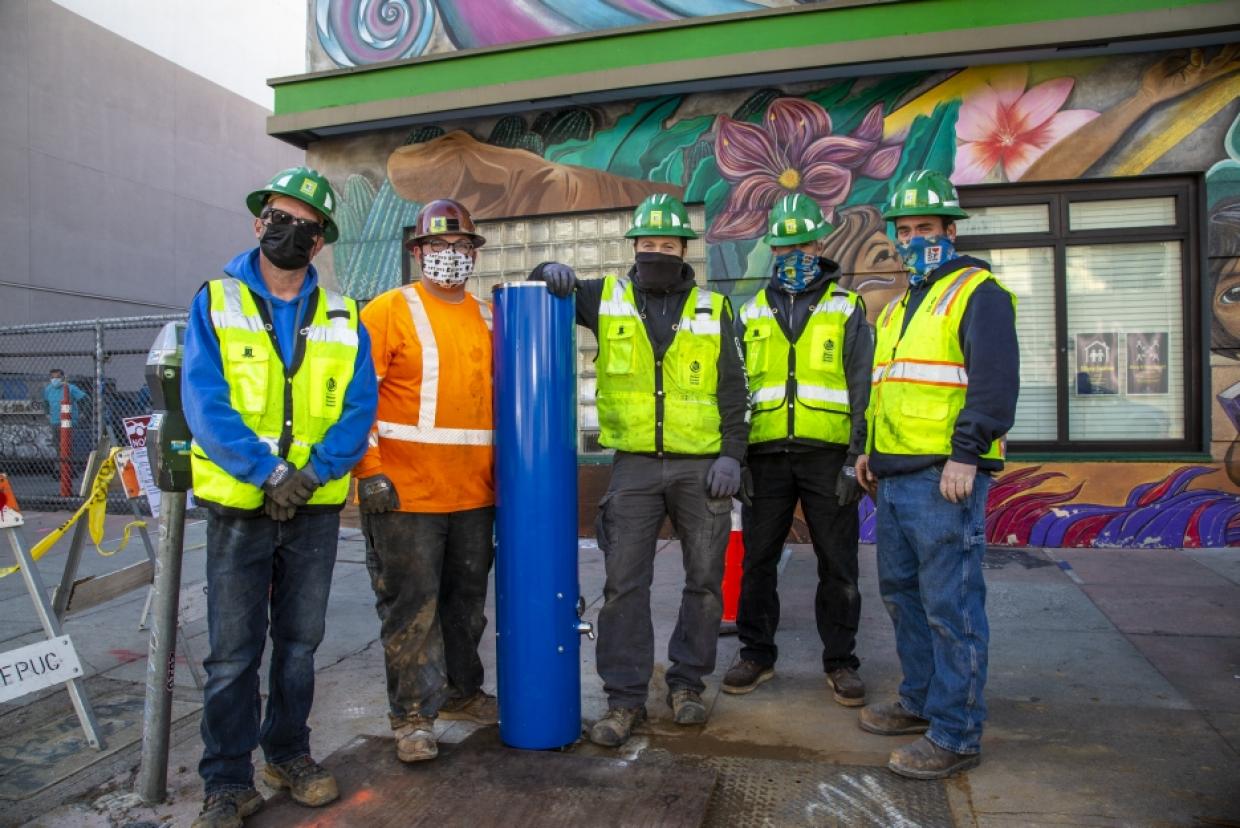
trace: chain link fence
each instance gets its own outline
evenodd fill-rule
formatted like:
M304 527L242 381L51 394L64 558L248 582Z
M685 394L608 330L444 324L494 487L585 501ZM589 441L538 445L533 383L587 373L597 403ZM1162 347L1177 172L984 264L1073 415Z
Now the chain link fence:
M145 360L156 334L167 322L186 319L184 314L91 320L5 327L0 327L0 470L8 475L22 508L40 511L72 509L81 504L80 487L90 453L106 439L110 445L129 446L123 418L150 413L150 396L145 379ZM52 384L52 373L60 371L70 391L72 426L67 452L62 452L60 411L65 387ZM109 510L129 511L124 496L115 485L109 496ZM67 497L63 491L62 472L67 466L71 488Z

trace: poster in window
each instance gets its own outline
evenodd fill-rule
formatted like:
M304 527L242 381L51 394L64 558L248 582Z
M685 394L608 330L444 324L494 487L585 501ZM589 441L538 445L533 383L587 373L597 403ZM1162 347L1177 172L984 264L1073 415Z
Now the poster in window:
M1165 395L1169 393L1168 370L1168 356L1169 336L1168 332L1126 333L1127 361L1127 395Z
M1076 395L1114 395L1119 393L1119 370L1118 337L1116 333L1078 333L1075 338L1077 372L1075 385Z

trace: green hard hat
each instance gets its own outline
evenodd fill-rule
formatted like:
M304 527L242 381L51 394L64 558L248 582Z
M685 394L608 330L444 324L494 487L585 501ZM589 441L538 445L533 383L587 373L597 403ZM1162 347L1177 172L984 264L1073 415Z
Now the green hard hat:
M297 199L312 207L324 216L324 242L333 243L338 237L340 231L332 218L337 200L333 190L327 179L314 169L304 166L284 170L276 174L266 186L250 193L246 198L246 204L252 214L257 218L271 195L281 195Z
M694 239L698 236L691 227L686 207L681 201L667 194L655 194L646 198L635 210L633 216L633 226L625 235L628 239L646 236L672 236Z
M769 245L776 246L797 245L824 237L834 230L833 225L826 221L819 206L815 200L802 194L793 194L781 197L771 209L768 219L768 232L762 240Z
M936 170L918 170L909 174L893 191L883 216L887 220L908 216L935 215L954 219L967 218L969 214L961 208L957 191L947 176Z

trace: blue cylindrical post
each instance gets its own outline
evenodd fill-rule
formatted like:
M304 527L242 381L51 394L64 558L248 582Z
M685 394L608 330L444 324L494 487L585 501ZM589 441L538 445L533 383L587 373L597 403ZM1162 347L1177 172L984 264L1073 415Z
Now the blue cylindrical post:
M560 748L580 737L580 679L577 552L576 379L575 314L573 300L552 297L540 281L501 284L493 290L494 381L497 501L495 566L500 737L507 746L528 749Z

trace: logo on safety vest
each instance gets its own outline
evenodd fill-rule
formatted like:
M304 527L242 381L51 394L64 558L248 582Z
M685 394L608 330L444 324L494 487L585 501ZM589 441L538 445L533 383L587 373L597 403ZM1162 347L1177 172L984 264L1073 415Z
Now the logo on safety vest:
M663 223L662 216L664 211L660 210L652 210L649 214L649 225L653 227L661 227Z
M304 179L298 190L305 195L313 197L317 191L318 185L314 180L308 179Z
M702 366L700 361L695 359L689 363L689 371L688 384L691 386L700 386L702 383L702 375L701 377Z
M829 338L824 341L823 346L822 359L824 363L829 363L834 361L836 344L834 339Z
M326 386L325 405L330 408L337 406L337 380L333 377L329 377L326 382Z
M253 358L255 355L252 346L245 346L242 354L243 358Z

